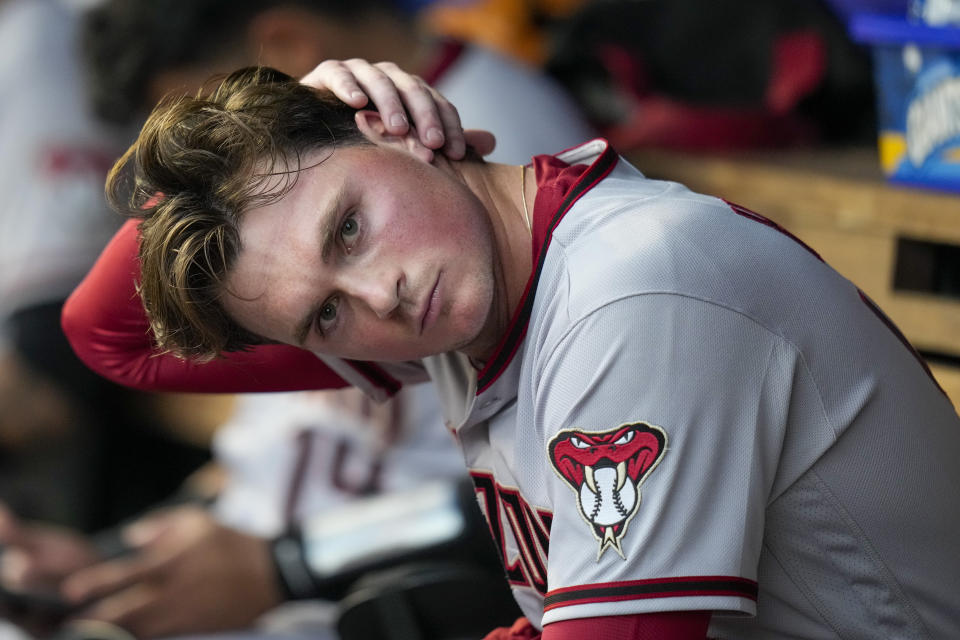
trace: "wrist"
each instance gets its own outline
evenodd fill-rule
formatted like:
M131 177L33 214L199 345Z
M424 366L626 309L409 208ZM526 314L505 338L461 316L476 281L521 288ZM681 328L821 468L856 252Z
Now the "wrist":
M305 548L302 535L298 529L292 529L270 541L270 552L281 595L286 600L297 600L314 599L319 597L319 590L306 559Z

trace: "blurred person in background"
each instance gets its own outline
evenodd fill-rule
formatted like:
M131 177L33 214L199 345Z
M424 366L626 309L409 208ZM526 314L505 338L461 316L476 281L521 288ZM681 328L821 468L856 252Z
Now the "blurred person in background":
M853 42L831 4L820 0L612 0L584 4L566 20L553 23L543 69L567 88L596 127L621 151L648 146L697 152L737 149L790 147L833 144L873 144L876 130L873 87L869 51Z
M0 97L0 405L0 499L20 513L91 531L137 512L171 492L206 456L205 451L180 443L163 432L158 420L150 416L148 398L93 376L72 353L59 326L60 307L70 291L77 284L120 222L104 203L103 180L112 161L121 152L129 130L106 124L92 115L78 55L79 10L59 0L5 0L0 3L0 80L6 88Z
M698 152L750 148L788 147L816 144L872 144L876 133L870 52L850 39L838 9L847 6L839 0L610 0L599 2L584 0L467 0L428 3L422 20L436 31L483 44L539 67L569 90L593 125L622 152L635 148L658 147ZM895 0L878 3L889 7Z
M433 36L420 28L414 17L396 7L394 0L360 0L348 3L331 0L301 0L291 2L244 0L227 4L203 0L187 5L163 0L151 3L109 3L91 17L88 33L88 51L95 73L92 87L98 111L105 117L126 118L173 91L195 91L215 73L224 73L242 65L257 64L277 68L301 77L322 60L360 57L372 60L390 60L420 76L453 102L462 94L470 100L458 103L461 121L469 128L498 132L512 130L525 132L516 143L503 134L490 159L525 159L530 148L560 150L594 134L564 90L531 67L484 48L459 41Z
M432 479L446 479L451 485L464 476L463 463L443 425L432 387L422 385L405 389L386 405L375 406L357 389L318 393L245 395L238 400L236 414L215 438L215 453L229 470L224 490L211 510L183 507L148 516L127 529L126 542L140 549L138 555L100 563L90 541L7 516L9 537L21 540L8 581L24 589L37 581L58 586L75 601L96 600L81 615L122 626L141 638L247 627L285 599L313 600L342 594L343 584L317 589L294 584L277 553L278 542L304 545L310 531L295 531L314 514L378 493L412 489ZM164 95L196 91L212 75L245 64L271 65L300 77L325 58L359 57L400 60L462 105L459 118L468 127L490 129L504 141L489 157L507 162L524 162L539 151L559 151L593 135L564 91L530 68L482 48L431 36L419 29L413 17L388 2L372 0L296 2L200 0L188 3L150 0L110 0L89 15L84 35L98 113L122 124L135 121ZM260 621L274 632L321 634L330 632L331 608L318 603L274 612ZM158 360L149 358L125 371L146 381ZM507 623L517 613L507 593ZM27 541L41 537L51 544L32 548Z

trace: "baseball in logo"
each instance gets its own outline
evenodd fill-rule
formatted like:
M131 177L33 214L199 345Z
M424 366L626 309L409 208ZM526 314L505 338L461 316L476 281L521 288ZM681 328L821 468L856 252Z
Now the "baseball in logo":
M659 463L665 453L667 438L662 428L643 422L637 422L600 432L565 429L552 438L548 446L548 454L555 471L566 481L576 494L579 510L599 542L597 561L607 548L612 548L624 559L621 542L630 521L637 512L641 501L640 485Z

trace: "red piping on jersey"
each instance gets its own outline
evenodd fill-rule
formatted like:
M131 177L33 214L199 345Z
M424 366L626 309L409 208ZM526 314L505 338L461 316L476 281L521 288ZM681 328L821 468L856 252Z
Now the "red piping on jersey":
M858 288L858 294L862 301L879 319L887 328L917 361L927 376L942 394L949 399L949 396L934 375L929 365L926 361L914 347L902 332L871 298Z
M569 186L559 193L545 188L563 182L565 167L570 167L553 156L535 156L534 165L537 172L538 193L534 205L534 218L532 243L534 268L529 278L518 306L514 313L507 331L497 346L492 357L478 375L477 391L478 395L490 386L508 366L525 336L534 299L534 293L543 268L553 232L569 210L583 195L608 175L618 161L618 157L609 144L592 165L581 170L582 165L568 168L581 173ZM560 203L554 208L555 197Z
M735 213L776 230L790 238L814 256L821 262L825 262L821 256L816 251L788 230L772 220L762 215L752 211L742 206L726 200L723 200Z
M427 84L434 85L442 79L449 69L461 56L466 48L465 43L452 39L444 39L438 44L436 53L426 66L421 75Z
M556 608L583 604L670 597L727 596L741 597L756 601L759 587L755 581L739 577L727 576L694 576L639 580L572 586L549 591L544 600L544 610L548 611Z

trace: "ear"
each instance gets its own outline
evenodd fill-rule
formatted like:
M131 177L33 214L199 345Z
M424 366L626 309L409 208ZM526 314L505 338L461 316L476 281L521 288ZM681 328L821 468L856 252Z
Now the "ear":
M432 163L434 156L434 152L420 142L415 130L411 126L405 135L397 135L388 133L379 113L371 110L360 110L355 115L355 122L361 133L375 144L403 150L426 163Z

